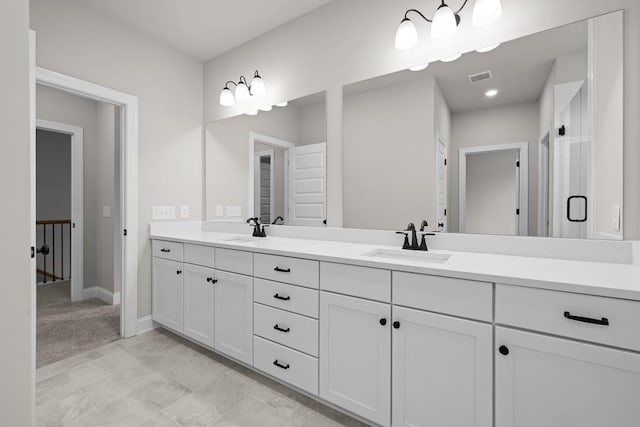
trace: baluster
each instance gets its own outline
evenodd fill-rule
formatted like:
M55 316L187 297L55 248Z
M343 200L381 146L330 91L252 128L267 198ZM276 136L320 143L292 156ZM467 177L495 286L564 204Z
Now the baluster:
M52 233L52 265L53 273L52 275L54 283L56 280L56 276L55 271L56 273L55 256L56 249L55 240L55 223L51 223Z
M64 223L60 223L60 231L61 251L61 280L64 280Z
M46 275L47 269L47 262L46 264L47 259L47 255L43 252L43 274L44 278L43 283L47 284L47 273ZM46 246L47 239L46 238L46 224L43 224L43 247Z

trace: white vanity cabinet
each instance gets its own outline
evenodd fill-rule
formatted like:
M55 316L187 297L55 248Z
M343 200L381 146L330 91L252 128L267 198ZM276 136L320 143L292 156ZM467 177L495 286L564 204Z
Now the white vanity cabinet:
M392 338L393 344L392 361L393 395L392 400L393 426L465 426L492 427L493 335L492 325L400 307L393 307Z
M216 281L213 269L196 265L184 264L183 274L184 276L184 333L186 336L211 347L214 345L214 288Z
M153 320L175 331L183 333L183 294L184 290L183 275L183 266L182 262L157 257L153 257L152 266L153 283L152 302Z
M391 372L391 305L347 296L321 292L320 299L320 397L328 401L386 427L390 424Z

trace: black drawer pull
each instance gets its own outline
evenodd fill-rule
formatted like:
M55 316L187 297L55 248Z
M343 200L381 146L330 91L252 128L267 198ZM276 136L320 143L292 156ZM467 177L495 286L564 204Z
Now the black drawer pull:
M280 296L277 292L274 296L275 299L277 299L285 301L288 301L292 298L289 296L285 296L287 297Z
M282 329L284 328L279 327L279 326L277 323L273 328L276 330L286 333L290 332L290 328L289 327Z
M288 364L285 365L281 364L277 359L275 360L274 360L273 364L278 367L282 369L289 369L290 365Z
M159 250L162 252L167 253L171 252L170 251L170 249L163 248Z
M291 272L291 269L289 268L283 269L279 267L275 267L274 270L274 271L278 272L289 273Z
M218 280L211 277L207 277L206 281L211 283L214 284L218 282Z
M609 322L608 318L595 319L593 318L579 316L571 315L571 313L567 311L564 312L564 317L568 319L587 323L600 325L609 326Z

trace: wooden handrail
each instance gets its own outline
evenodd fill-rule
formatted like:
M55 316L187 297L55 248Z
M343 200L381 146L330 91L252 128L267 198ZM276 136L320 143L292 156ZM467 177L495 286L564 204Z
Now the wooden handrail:
M37 220L36 223L36 225L42 225L61 224L71 224L71 220Z

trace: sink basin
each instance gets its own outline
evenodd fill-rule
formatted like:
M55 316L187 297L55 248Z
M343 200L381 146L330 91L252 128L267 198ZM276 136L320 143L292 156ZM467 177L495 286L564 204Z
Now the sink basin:
M256 238L249 236L233 236L235 237L228 238L224 240L224 242L235 243L254 243L256 242Z
M398 261L408 261L418 263L431 263L444 264L450 257L451 255L425 252L405 250L383 249L376 249L361 255L374 258Z

